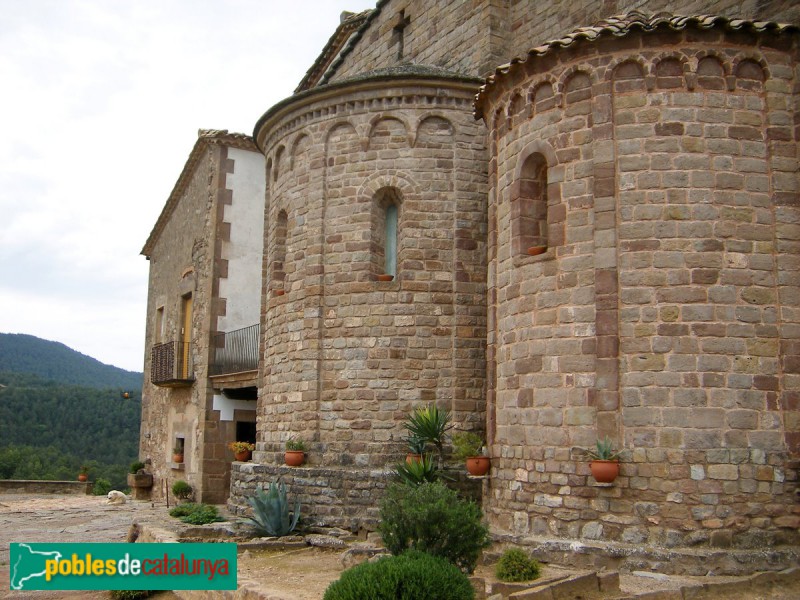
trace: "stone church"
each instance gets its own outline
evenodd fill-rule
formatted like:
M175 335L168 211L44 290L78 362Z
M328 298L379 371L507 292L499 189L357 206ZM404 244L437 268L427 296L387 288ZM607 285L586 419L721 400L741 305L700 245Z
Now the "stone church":
M726 550L727 571L785 567L798 547L800 426L800 32L800 8L793 0L615 0L584 2L380 0L370 12L346 14L292 96L266 110L249 136L204 130L143 251L151 262L140 455L151 462L158 497L177 479L187 479L199 498L241 511L256 485L283 476L311 521L357 530L374 528L380 496L405 450L403 420L417 406L433 403L450 411L457 428L483 434L493 464L489 476L476 482L488 522L497 539L532 545L567 543L580 548L724 549L787 548L756 564ZM620 477L611 485L595 483L581 450L607 436L624 451ZM285 468L281 455L290 436L307 441L307 461L301 468ZM226 444L238 438L257 444L251 462L236 462Z

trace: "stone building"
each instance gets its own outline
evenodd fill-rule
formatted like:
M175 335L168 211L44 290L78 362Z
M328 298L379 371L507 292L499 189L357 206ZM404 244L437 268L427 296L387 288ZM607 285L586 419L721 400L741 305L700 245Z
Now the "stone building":
M797 545L800 370L800 213L798 171L800 48L798 29L800 7L790 1L444 2L382 0L372 11L345 17L293 95L266 111L254 128L254 143L266 159L256 449L252 463L233 463L229 507L241 511L256 485L282 475L316 521L357 529L374 527L378 498L392 466L404 452L402 421L414 407L431 401L452 411L457 428L485 432L493 468L483 481L483 507L495 535L524 544L548 538L659 547ZM621 477L610 487L595 484L580 450L606 435L626 451ZM309 443L308 463L294 471L280 464L285 441L293 435Z
M226 443L238 439L255 441L255 416L260 293L256 282L260 281L263 229L264 159L248 136L221 131L201 130L184 168L142 252L149 259L150 265L140 453L141 460L150 460L155 482L153 496L162 497L176 479L190 482L199 501L221 503L227 500L232 454ZM178 448L183 450L183 461L172 458Z

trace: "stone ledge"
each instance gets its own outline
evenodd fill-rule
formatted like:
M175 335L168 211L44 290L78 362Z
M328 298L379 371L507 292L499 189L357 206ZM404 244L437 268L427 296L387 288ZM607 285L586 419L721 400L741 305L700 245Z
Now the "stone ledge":
M0 480L0 493L19 494L56 494L87 495L91 494L93 487L93 482L65 481L23 480Z
M559 539L530 536L515 536L508 534L494 534L493 541L512 544L527 548L539 559L545 562L576 568L605 569L626 572L651 569L657 572L674 575L707 576L744 576L759 572L781 572L794 567L800 562L800 548L793 546L771 546L758 549L712 548L665 548L608 541Z

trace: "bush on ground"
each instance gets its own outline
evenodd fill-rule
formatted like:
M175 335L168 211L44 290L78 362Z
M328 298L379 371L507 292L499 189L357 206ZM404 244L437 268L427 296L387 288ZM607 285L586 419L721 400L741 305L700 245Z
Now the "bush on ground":
M174 496L182 500L187 500L192 497L193 492L193 488L186 481L178 480L173 483L172 490Z
M219 514L216 506L200 503L183 503L170 510L169 515L177 518L186 523L200 525L224 520Z
M516 582L527 581L537 579L540 575L540 568L538 562L521 549L513 548L505 551L501 556L497 564L495 572L497 578L502 581L511 582Z
M409 551L398 556L387 557L372 563L363 563L343 572L340 578L329 585L322 600L474 600L474 591L467 576L455 566L444 559L421 552Z
M107 495L109 491L113 490L111 482L107 479L103 478L98 478L93 485L92 491L93 495L99 496L103 496Z
M466 573L473 572L482 549L489 545L488 528L481 522L482 510L473 502L461 499L455 492L438 481L415 486L394 484L388 489L380 510L381 522L378 527L385 545L392 554L398 555L410 549L418 550L446 559Z
M109 592L112 600L137 600L150 597L155 593L154 591L132 590L113 590Z

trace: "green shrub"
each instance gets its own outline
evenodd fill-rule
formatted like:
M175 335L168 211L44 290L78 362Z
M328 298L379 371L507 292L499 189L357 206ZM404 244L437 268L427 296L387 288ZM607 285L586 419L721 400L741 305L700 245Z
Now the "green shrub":
M183 503L170 510L169 515L177 518L186 523L200 525L224 520L219 514L218 510L215 506L202 503Z
M201 503L196 505L198 507L191 513L181 518L183 522L196 525L201 525L214 522L219 522L225 520L219 515L218 510L215 506Z
M175 497L183 500L187 500L192 497L193 490L191 486L186 482L182 480L178 480L174 482L172 488L172 492Z
M113 590L109 592L112 600L137 600L150 597L155 593L154 591L132 590Z
M140 461L136 461L132 463L131 464L129 470L130 474L136 474L140 469L144 469L146 465L145 464L145 463Z
M373 563L363 563L343 572L340 579L330 584L325 593L324 600L474 600L474 591L467 577L456 567L445 560L422 552L409 551L401 555L383 558Z
M483 438L476 433L471 432L460 432L453 435L452 440L454 451L453 455L455 459L463 461L470 457L479 456L482 454L483 442Z
M188 502L179 505L173 508L169 511L170 516L177 517L181 517L186 516L192 513L195 509L195 503Z
M438 481L414 486L394 484L389 487L380 509L381 522L378 527L385 545L392 554L398 555L409 549L419 550L446 559L467 573L473 572L481 550L489 545L488 528L481 522L482 514L480 508L473 502L460 499L455 492Z
M98 478L94 483L92 491L93 495L102 496L107 495L109 491L113 489L111 482L107 479L103 478Z
M538 562L527 555L523 550L517 548L513 548L505 551L500 558L497 564L495 572L497 578L502 581L511 582L517 582L533 580L539 578L540 574L540 568Z
M245 517L256 526L259 531L273 537L279 537L287 535L294 530L300 515L300 500L296 500L292 516L290 516L286 487L280 479L276 482L270 483L269 491L265 492L262 487L258 487L253 497L247 499L253 510L253 518Z

